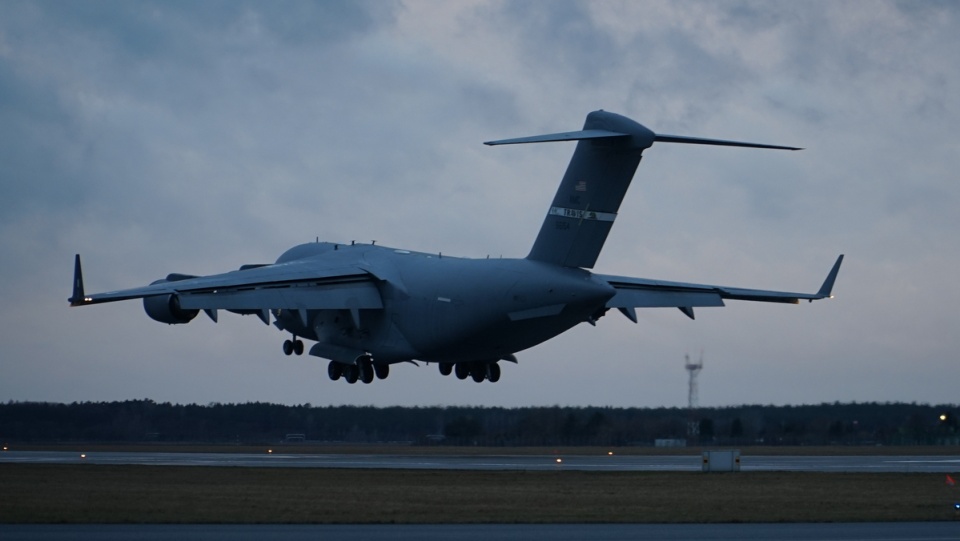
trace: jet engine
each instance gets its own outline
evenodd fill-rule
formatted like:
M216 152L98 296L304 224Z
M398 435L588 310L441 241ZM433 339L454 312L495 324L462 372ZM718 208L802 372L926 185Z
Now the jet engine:
M148 316L155 321L171 324L184 324L189 322L197 316L199 312L198 310L185 310L180 307L179 296L172 294L167 295L147 297L143 298L144 308Z
M199 310L186 310L181 308L179 298L176 294L168 294L166 295L143 297L143 303L145 311L150 318L156 321L169 324L184 324L189 322L198 315ZM151 285L175 280L158 280Z

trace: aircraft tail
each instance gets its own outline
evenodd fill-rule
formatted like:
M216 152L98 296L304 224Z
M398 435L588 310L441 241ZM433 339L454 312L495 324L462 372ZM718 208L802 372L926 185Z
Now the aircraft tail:
M569 267L593 268L611 229L621 203L642 157L642 152L656 141L677 143L740 146L797 150L796 148L679 136L658 135L642 125L626 117L601 110L588 113L583 129L579 131L486 142L490 145L564 141L579 141L531 251L526 258Z

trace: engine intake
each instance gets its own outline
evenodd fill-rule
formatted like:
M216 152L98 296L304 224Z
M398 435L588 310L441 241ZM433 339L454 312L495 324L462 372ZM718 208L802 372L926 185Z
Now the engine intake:
M159 296L145 297L143 299L144 308L148 316L155 321L171 324L184 324L189 322L198 315L199 310L186 310L181 308L178 295L173 294Z

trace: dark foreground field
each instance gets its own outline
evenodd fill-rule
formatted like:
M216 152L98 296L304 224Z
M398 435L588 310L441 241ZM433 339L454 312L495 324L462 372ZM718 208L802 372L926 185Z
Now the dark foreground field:
M605 447L583 446L520 447L448 446L441 445L431 446L384 444L302 444L281 443L250 445L215 444L137 443L69 443L65 444L10 444L8 448L19 451L65 451L82 453L97 452L232 453L263 453L271 449L275 452L287 454L336 454L439 455L469 455L474 456L497 455L537 455L541 456L558 455L606 455L609 451L619 455L647 455L700 456L703 451L718 447L684 447L622 446ZM957 456L960 451L957 446L745 446L739 448L743 456Z
M745 472L724 474L640 472L506 472L183 467L0 464L0 522L68 523L465 523L717 522L921 521L954 519L951 494L942 474L896 473L865 474Z

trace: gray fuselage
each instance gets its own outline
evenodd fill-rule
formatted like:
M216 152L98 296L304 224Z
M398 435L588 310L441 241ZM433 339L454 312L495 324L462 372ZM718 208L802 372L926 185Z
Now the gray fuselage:
M341 245L329 243L311 243L294 247L279 258L277 263L315 258L321 265L328 266L335 262L362 268L375 277L384 305L383 310L358 310L354 316L347 310L317 310L308 312L305 326L302 315L289 311L276 313L276 326L299 336L322 343L327 356L335 357L340 349L345 360L358 352L368 353L376 363L393 363L416 359L437 362L495 361L548 340L578 324L603 315L605 303L615 295L615 289L583 269L556 266L528 259L470 259L420 253L372 245Z

